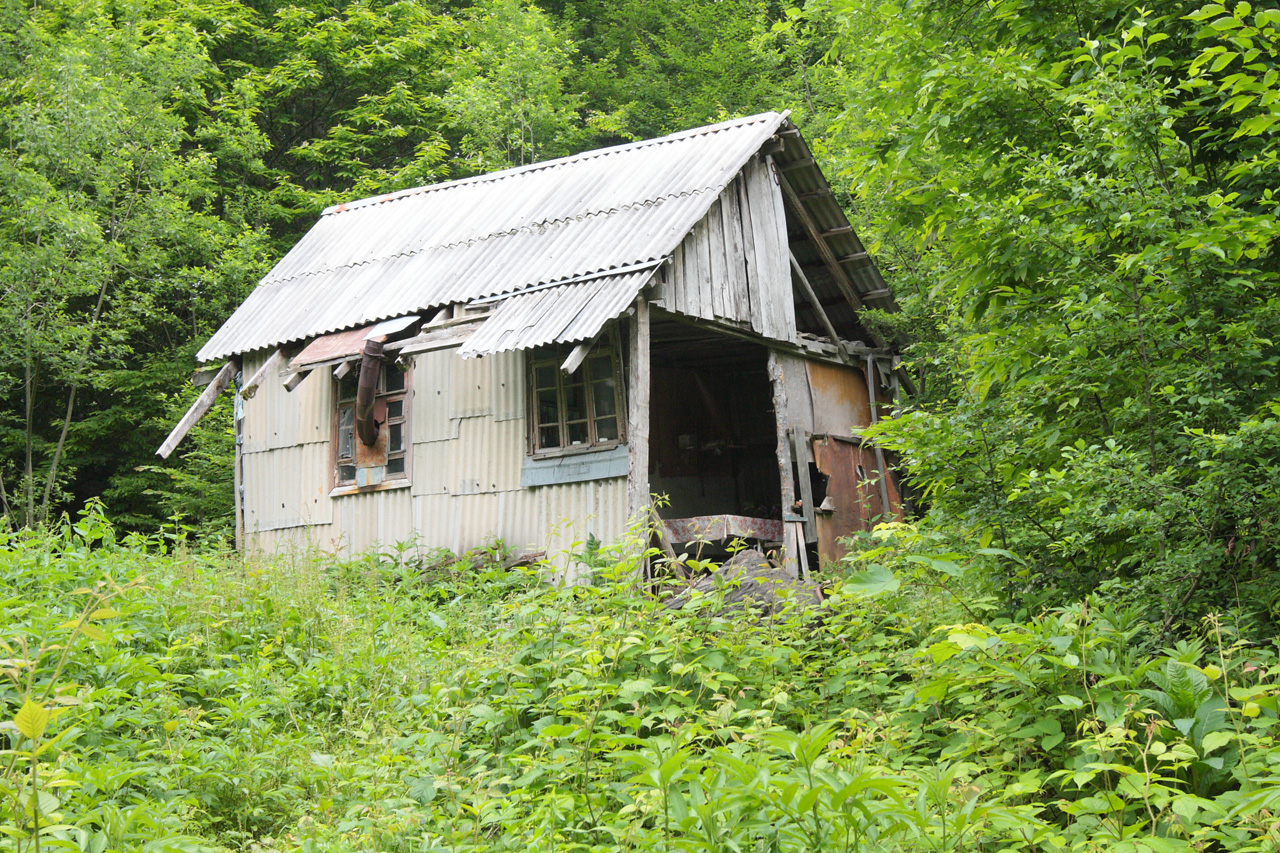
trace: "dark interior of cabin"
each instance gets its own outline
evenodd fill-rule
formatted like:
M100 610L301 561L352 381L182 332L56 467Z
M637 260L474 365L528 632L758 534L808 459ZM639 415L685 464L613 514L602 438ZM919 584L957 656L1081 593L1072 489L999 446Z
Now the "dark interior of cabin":
M772 390L767 368L767 347L656 314L651 325L651 412L660 413L650 423L650 490L670 502L658 510L665 519L724 514L774 519L781 519L781 488L777 457L777 435Z

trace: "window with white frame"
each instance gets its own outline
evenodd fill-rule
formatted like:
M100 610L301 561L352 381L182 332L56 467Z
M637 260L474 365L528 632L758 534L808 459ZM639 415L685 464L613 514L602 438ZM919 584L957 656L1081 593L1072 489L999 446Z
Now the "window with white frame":
M607 447L620 444L625 438L619 365L616 349L606 340L596 347L574 373L568 374L560 368L572 348L568 347L548 347L534 350L529 357L530 423L530 452L534 455L546 455Z

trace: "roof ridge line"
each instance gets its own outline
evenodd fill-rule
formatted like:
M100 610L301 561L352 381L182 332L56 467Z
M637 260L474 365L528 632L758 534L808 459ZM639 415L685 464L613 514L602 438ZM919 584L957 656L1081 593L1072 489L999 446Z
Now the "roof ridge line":
M723 132L732 128L763 122L780 115L785 119L789 111L778 113L770 111L749 116L733 119L656 138L636 141L619 145L595 149L554 159L434 184L430 184L395 191L381 195L331 205L323 210L321 217L400 200L412 196L474 184L490 183L574 162L579 162L626 152L637 149L676 142L694 136Z

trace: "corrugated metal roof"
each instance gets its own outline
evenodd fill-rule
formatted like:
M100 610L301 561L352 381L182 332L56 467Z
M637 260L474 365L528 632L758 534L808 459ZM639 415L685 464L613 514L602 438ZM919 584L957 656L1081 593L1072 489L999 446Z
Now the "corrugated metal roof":
M465 358L556 343L567 343L593 338L605 324L623 312L657 270L655 266L646 270L619 275L608 275L581 282L539 289L507 298L463 344L458 354Z
M274 268L197 355L202 363L451 303L464 302L658 259L670 253L747 161L780 126L786 116L771 112L658 138L462 180L414 189L332 207Z

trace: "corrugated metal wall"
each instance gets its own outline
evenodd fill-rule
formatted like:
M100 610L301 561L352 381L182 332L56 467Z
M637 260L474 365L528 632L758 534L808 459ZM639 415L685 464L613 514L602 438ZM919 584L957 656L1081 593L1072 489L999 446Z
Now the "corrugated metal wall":
M725 320L745 324L766 337L795 343L796 339L795 309L790 274L784 202L776 176L769 161L753 158L677 248L669 265L664 268L653 295L668 310L708 320Z
M314 372L290 394L274 376L265 380L254 398L246 402L244 455L247 547L271 551L307 545L347 553L410 542L419 549L446 548L459 553L497 538L513 548L545 548L551 553L572 550L590 534L607 543L626 530L626 478L520 489L520 474L526 451L524 354L516 351L465 361L449 348L415 356L411 413L413 441L410 487L329 498L333 478L330 450L332 383L327 368ZM264 352L246 359L245 373L253 372L267 357Z

